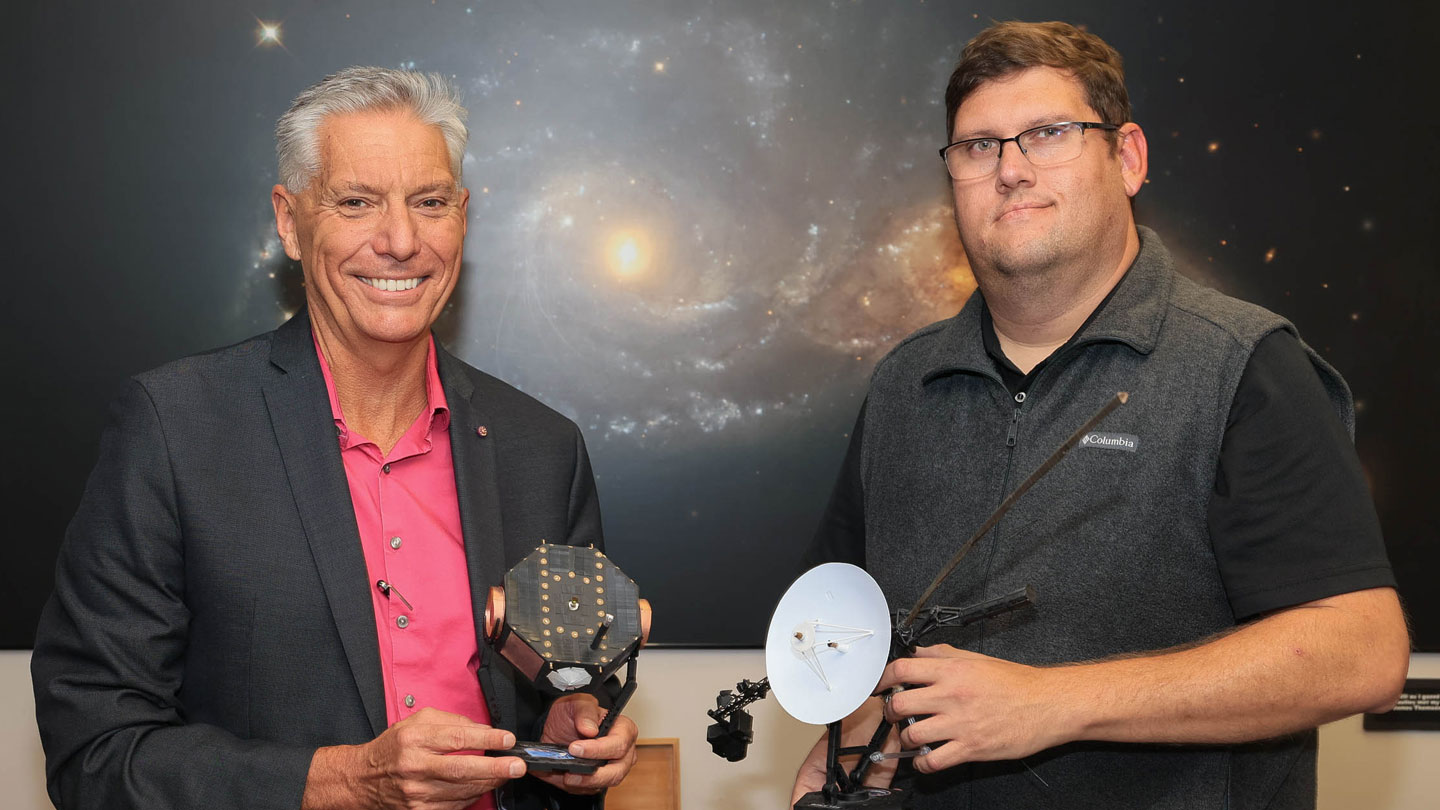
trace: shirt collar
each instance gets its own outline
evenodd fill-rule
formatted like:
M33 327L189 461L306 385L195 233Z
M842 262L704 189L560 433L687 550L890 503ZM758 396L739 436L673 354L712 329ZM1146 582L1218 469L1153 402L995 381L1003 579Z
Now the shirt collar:
M1137 226L1140 243L1138 255L1119 283L1066 345L1070 346L1103 341L1124 343L1143 355L1155 348L1174 285L1172 259L1158 236L1149 227ZM992 373L995 368L986 338L987 329L993 334L982 292L976 291L958 314L941 326L922 377L924 383L954 372Z
M981 301L981 330L984 349L993 362L1007 388L1013 393L1028 388L1030 383L1053 357L1090 334L1089 329L1124 285L1131 274L1127 271L1105 296L1070 338L1027 372L1021 372L1005 354L995 329L993 319L986 302Z
M427 398L427 411L431 418L424 438L428 441L430 433L437 429L448 430L450 417L448 405L438 371L436 344L432 333L428 338L425 378ZM331 371L312 329L312 341L324 380L334 423L343 449L368 440L354 437L346 424Z

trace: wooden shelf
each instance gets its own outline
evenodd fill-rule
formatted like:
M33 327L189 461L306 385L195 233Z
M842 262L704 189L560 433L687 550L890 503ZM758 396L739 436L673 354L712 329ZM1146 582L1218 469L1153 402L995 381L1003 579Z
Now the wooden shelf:
M621 784L607 791L605 802L606 810L680 810L679 742L678 738L637 739L636 747L638 758L634 767Z

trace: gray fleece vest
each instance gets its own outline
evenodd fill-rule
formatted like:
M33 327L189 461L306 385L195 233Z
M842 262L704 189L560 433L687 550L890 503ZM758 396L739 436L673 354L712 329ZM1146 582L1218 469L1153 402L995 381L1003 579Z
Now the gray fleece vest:
M1074 343L1058 351L1021 398L1007 392L982 345L978 294L954 317L910 335L877 365L869 392L862 457L866 529L865 562L895 608L909 608L947 559L1026 476L1119 390L1131 397L1023 498L941 587L930 604L966 605L1030 584L1037 589L1036 605L961 631L936 633L923 643L944 643L1027 664L1075 662L1180 645L1236 624L1207 532L1207 512L1231 401L1256 342L1272 331L1294 327L1273 313L1199 286L1178 274L1156 234L1140 227L1141 252L1111 300ZM986 763L915 778L911 808L1297 808L1314 806L1315 736L1313 732L1245 747L1190 747L1076 743L1035 755L1021 763ZM1343 421L1354 429L1350 395L1340 375L1311 351L1311 357Z

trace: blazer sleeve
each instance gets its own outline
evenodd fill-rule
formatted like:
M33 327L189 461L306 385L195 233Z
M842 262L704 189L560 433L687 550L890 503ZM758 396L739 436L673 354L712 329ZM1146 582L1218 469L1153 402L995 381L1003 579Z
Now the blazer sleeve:
M115 404L77 514L69 526L58 558L55 590L42 612L32 662L37 718L45 753L49 794L58 808L298 808L314 749L245 740L212 725L188 722L183 698L184 666L191 612L186 600L184 544L166 437L153 401L142 384L132 379Z

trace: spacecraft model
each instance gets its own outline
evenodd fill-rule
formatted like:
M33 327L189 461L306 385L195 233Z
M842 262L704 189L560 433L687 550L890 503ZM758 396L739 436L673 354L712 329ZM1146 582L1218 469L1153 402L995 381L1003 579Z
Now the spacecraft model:
M507 572L503 587L491 587L484 611L484 631L487 641L543 694L557 696L579 691L600 692L606 679L627 668L626 681L597 734L605 737L637 687L637 655L648 639L651 621L650 603L639 598L636 583L595 547L546 544L542 539L542 545ZM572 757L564 746L520 741L514 748L494 753L523 758L530 769L588 773L605 764L603 760Z
M891 611L879 586L863 569L844 563L821 564L802 575L785 592L772 615L765 646L767 677L758 681L744 680L717 695L716 708L706 712L715 722L706 730L713 752L733 762L744 758L753 739L753 718L744 708L772 691L785 711L802 722L827 725L826 785L820 790L807 793L794 806L794 810L888 810L902 807L904 796L901 790L864 786L869 767L884 760L928 755L928 747L889 753L880 750L893 725L883 718L866 746L841 746L841 721L870 698L888 661L913 655L920 639L937 628L965 626L1033 603L1035 593L1028 585L1001 596L963 607L927 606L935 592L981 538L996 526L1013 505L1109 414L1128 400L1128 392L1119 392L1076 431L1001 503L977 531L959 548L909 610ZM841 757L860 755L857 764L849 771L838 762Z

